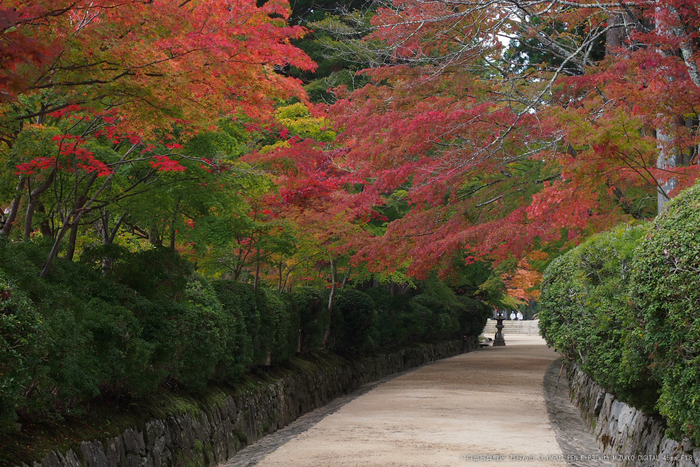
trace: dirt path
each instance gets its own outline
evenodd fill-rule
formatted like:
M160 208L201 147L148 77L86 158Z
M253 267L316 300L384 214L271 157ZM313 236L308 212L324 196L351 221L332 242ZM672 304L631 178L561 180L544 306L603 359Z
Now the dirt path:
M257 465L262 467L371 466L497 466L506 464L539 467L572 465L570 452L565 454L560 447L549 420L543 392L544 375L558 356L537 336L507 336L507 347L492 347L432 363L379 384L375 384L330 406L308 414L287 428L242 451L228 462L225 467ZM591 456L594 448L582 442L575 435L572 447ZM556 398L561 401L565 395L563 390Z

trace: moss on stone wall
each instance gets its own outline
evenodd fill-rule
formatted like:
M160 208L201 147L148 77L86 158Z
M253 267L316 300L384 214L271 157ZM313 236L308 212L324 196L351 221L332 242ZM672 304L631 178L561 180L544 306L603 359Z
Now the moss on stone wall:
M84 466L103 465L115 466L128 465L160 466L171 465L184 467L213 465L225 461L245 446L282 427L304 414L358 388L364 384L403 370L461 353L462 341L450 341L439 343L414 345L349 360L333 354L315 353L293 358L259 374L250 374L235 387L212 386L197 398L171 391L136 401L109 401L81 416L38 426L29 426L3 440L0 446L0 460L3 466L40 463L34 467L66 467L77 462ZM477 341L470 342L470 349L476 348Z

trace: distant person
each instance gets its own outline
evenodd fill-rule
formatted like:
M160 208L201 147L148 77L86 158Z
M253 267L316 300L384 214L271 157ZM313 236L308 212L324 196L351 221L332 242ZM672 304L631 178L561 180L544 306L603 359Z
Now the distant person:
M516 318L516 316L514 312L512 311L511 310L510 319L511 320L515 320Z
M519 310L517 314L517 318L520 322L521 321L523 320L523 316L521 312Z

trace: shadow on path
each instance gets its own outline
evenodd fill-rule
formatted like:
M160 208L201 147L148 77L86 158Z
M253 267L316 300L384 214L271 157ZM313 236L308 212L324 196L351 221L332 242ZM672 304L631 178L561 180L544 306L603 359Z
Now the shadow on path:
M565 456L568 465L574 467L613 467L610 462L605 461L602 453L596 444L595 439L583 422L578 409L570 400L569 386L565 371L561 373L562 360L561 358L551 364L544 377L544 396L551 425L556 435L557 441ZM560 372L561 378L557 388L557 382Z

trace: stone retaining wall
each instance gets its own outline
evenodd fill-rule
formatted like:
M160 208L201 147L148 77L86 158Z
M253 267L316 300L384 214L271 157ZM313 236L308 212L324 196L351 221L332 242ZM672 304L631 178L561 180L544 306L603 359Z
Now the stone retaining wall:
M166 467L198 467L213 466L224 462L244 447L288 424L305 413L323 405L337 397L355 390L364 384L425 363L462 353L464 343L460 340L443 343L419 345L394 352L351 360L339 359L332 365L320 365L305 361L287 375L272 382L255 384L254 388L239 391L226 397L223 402L196 413L187 413L147 422L144 429L129 428L120 436L103 440L87 440L82 442L77 452L70 450L65 453L50 452L40 463L34 462L32 467ZM474 338L465 344L469 351L478 347L478 340ZM21 467L30 467L21 462Z
M585 421L594 430L594 435L604 455L616 466L631 467L683 467L700 466L700 448L695 447L688 441L678 442L665 437L665 425L662 418L646 414L618 400L611 394L606 391L574 365L571 365L568 373L572 400L578 406Z

